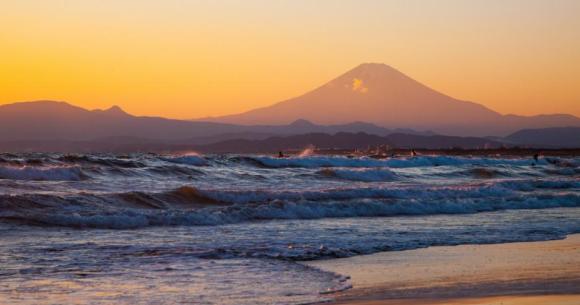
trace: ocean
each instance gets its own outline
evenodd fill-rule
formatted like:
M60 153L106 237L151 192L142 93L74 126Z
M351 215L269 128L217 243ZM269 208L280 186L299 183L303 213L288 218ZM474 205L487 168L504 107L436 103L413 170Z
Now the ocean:
M539 159L504 156L477 157L423 156L380 159L357 157L312 155L286 158L256 155L140 154L123 155L11 154L0 154L0 304L7 304L249 304L308 304L333 299L333 293L351 288L348 275L325 272L299 263L303 261L348 257L385 251L397 251L444 245L481 244L560 239L571 233L580 233L580 158L549 157Z

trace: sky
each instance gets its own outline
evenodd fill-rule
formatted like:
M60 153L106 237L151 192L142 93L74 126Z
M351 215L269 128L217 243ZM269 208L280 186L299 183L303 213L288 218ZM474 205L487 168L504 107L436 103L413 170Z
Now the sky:
M187 119L238 113L300 95L319 86L363 62L376 62L388 64L417 80L450 96L479 103L499 112L526 115L545 113L567 113L580 115L580 0L421 0L351 0L222 0L218 1L140 0L20 0L16 1L0 0L0 104L45 99L66 101L88 109L105 108L118 104L129 113Z

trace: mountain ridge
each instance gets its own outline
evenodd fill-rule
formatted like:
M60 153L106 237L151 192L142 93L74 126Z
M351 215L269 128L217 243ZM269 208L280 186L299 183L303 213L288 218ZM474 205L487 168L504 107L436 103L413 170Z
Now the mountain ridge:
M414 135L428 135L441 134L453 136L486 136L503 137L523 129L537 129L567 126L580 127L580 118L568 114L542 115L527 117L516 115L502 115L481 105L472 102L455 99L418 82L392 67L383 64L365 63L352 69L317 88L298 97L244 113L208 121L179 120L150 116L133 116L118 106L112 106L106 109L89 110L61 101L44 100L0 105L0 141L36 141L49 140L90 141L97 139L116 137L141 138L165 143L179 141L194 144L209 144L213 142L234 139L260 140L271 136L315 133L362 132L375 135L384 136L397 132ZM285 122L276 124L280 119Z
M319 124L338 124L350 121L363 121L387 128L408 128L420 130L431 130L441 134L469 136L504 136L523 128L536 127L580 126L580 118L570 115L544 115L536 116L502 115L482 105L469 101L459 100L437 91L417 81L388 65L373 63L364 63L317 88L302 95L264 107L237 114L204 119L208 121L238 124L260 123L265 124L286 124L300 117Z
M154 139L166 141L178 140L182 141L188 139L192 141L202 138L206 142L212 138L229 134L233 136L237 134L243 138L245 134L251 134L251 138L276 135L285 135L315 132L335 133L340 131L351 132L367 132L372 134L385 135L399 130L386 129L369 123L357 122L338 125L319 125L303 120L298 120L288 125L273 126L269 125L237 126L239 125L210 122L196 122L155 117L134 116L126 112L117 105L104 110L89 110L60 101L45 101L47 100L0 105L0 140L6 141L23 140L49 140L53 139L74 140L90 140L102 138L123 136ZM429 132L418 132L409 129L407 133L430 134Z
M68 152L147 151L156 151L197 149L210 152L234 152L263 151L270 149L296 147L309 144L343 148L359 148L364 145L391 144L400 147L445 148L455 147L470 148L481 148L522 145L526 147L568 147L575 148L580 147L580 141L576 135L580 132L580 127L571 127L521 130L505 138L459 137L402 129L387 129L367 122L355 122L339 125L318 125L307 120L299 119L287 125L263 125L245 126L217 123L183 121L152 117L139 117L131 115L117 106L102 110L89 110L63 102L45 101L19 103L0 106L0 149L8 151L64 151Z
M580 127L552 127L554 128L531 129L522 129L504 138L508 141L522 145L526 145L540 147L553 147L576 148L580 147Z

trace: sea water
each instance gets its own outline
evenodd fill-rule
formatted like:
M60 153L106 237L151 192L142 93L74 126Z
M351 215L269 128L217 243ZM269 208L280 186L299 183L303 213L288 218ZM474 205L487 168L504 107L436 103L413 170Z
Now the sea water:
M359 157L305 155L301 157L281 158L253 155L159 155L153 154L111 155L0 154L0 304L90 304L101 303L134 304L306 304L332 299L333 293L352 287L347 275L333 274L302 265L300 261L345 257L384 251L396 251L441 245L478 244L557 239L580 231L580 158L564 158L474 157L427 156L374 159Z

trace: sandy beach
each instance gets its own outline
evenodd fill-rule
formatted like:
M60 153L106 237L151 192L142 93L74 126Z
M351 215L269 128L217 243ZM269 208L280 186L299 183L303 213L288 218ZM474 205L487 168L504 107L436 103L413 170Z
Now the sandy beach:
M422 249L396 252L388 252L342 259L308 262L307 264L325 270L351 276L353 288L339 294L334 304L357 304L362 305L395 304L445 304L449 305L470 304L559 304L563 305L580 304L580 234L574 234L563 240L536 242L483 245L469 245L434 247Z

